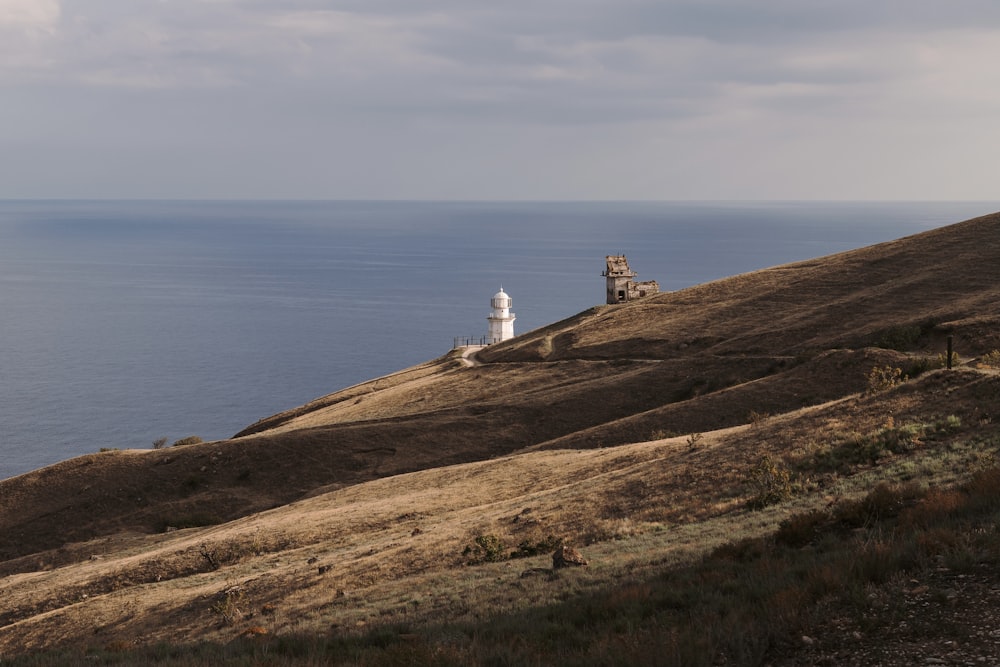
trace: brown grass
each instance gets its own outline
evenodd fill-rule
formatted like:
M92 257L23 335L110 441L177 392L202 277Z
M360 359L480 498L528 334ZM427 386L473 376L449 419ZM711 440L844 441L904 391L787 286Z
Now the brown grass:
M478 353L479 365L467 366L455 352L420 366L344 390L257 423L230 440L167 449L95 453L0 483L0 653L40 648L229 639L243 633L271 636L483 617L543 605L688 561L723 543L764 535L798 512L820 513L783 527L787 541L805 543L830 506L862 522L872 508L850 505L881 481L952 486L990 462L1000 441L996 411L1000 378L991 366L926 371L950 334L964 360L1000 348L1000 216L990 216L880 246L736 277L618 307L600 307ZM483 535L495 536L507 551L557 538L585 550L592 567L557 579L521 576L522 571L550 567L546 555L472 566L463 551ZM787 494L753 512L748 474L763 459L787 473ZM920 526L964 499L945 487L904 511L901 521ZM917 377L869 392L872 369L889 367ZM844 458L845 442L878 444L877 456ZM774 608L798 609L797 591L777 591ZM645 595L639 583L618 593L623 599ZM916 442L900 429L921 425ZM961 427L935 429L948 416ZM878 548L864 562L880 568ZM818 589L831 577L814 574ZM837 453L838 465L819 465Z

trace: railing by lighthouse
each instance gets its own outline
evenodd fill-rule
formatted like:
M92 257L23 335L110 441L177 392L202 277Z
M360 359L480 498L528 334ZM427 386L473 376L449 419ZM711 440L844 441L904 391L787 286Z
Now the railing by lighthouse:
M498 337L491 337L487 335L481 336L456 336L453 340L453 349L471 346L486 346L501 342L503 341Z
M484 346L488 345L490 340L488 336L455 336L453 344L453 349L470 346Z

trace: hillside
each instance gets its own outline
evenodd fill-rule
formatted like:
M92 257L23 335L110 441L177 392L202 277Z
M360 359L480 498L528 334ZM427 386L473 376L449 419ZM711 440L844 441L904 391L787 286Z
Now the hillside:
M746 274L618 306L602 306L465 357L459 352L333 394L251 425L228 440L166 449L101 452L0 482L0 654L54 646L132 645L231 638L253 625L271 634L340 632L402 621L417 625L479 619L598 591L621 578L649 576L739 538L767 535L792 513L825 507L864 494L879 480L955 485L992 460L1000 440L995 418L1000 380L988 354L1000 346L1000 213L868 248ZM593 565L570 580L520 580L524 568L545 566L554 539L583 547ZM790 472L796 492L753 513L753 472L765 459ZM474 565L482 536L537 548L534 559ZM960 358L954 371L939 367L949 335ZM896 369L910 377L877 379L871 370Z

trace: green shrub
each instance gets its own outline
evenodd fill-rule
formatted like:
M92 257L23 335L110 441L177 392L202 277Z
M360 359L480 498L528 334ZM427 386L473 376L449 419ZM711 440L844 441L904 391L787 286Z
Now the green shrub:
M980 359L980 364L990 367L996 368L1000 368L1000 350L994 349L994 350L984 355Z
M919 345L922 341L926 341L934 331L938 324L936 320L931 317L918 323L894 326L887 329L873 337L875 346L900 351L910 351Z
M759 461L747 474L746 483L750 487L751 497L747 502L748 508L756 510L786 501L792 497L791 472L786 468L774 462L770 457L765 455Z
M900 351L906 351L912 348L918 341L922 334L921 327L916 325L909 325L907 326L899 326L893 327L883 333L876 343L878 347Z
M894 454L906 453L923 444L921 439L926 429L923 424L913 423L895 427L886 427L877 431L873 436L879 450L887 450Z
M562 544L562 540L551 535L537 541L523 540L519 543L516 549L508 553L505 542L499 536L492 534L480 534L475 537L472 545L467 546L462 553L469 564L475 564L491 562L501 562L510 559L525 558L550 553Z
M946 368L948 364L947 365L948 356L944 353L940 353L935 360L936 368ZM956 351L951 353L951 365L954 369L960 362L960 358Z
M942 353L935 356L929 357L921 357L912 362L907 368L907 374L909 378L915 378L925 372L932 370L942 369L947 367L947 355ZM953 367L958 366L960 359L958 354L953 351L951 357Z
M867 394L873 394L890 389L909 379L903 372L901 368L888 365L881 367L873 367L868 375L867 386Z
M531 557L550 553L554 551L562 544L562 540L548 534L544 539L534 542L526 540L521 542L516 550L510 553L509 558L513 559Z
M931 357L920 357L908 365L906 369L906 375L910 378L915 378L930 370L932 370L943 367L938 364L938 359Z
M956 415L949 415L942 420L939 420L932 425L936 433L941 434L950 433L961 429L962 425L961 418Z
M505 545L502 539L496 535L491 534L485 535L479 534L474 539L474 544L466 547L462 555L468 558L468 564L476 564L486 562L499 562L507 559L507 555L505 549Z
M202 438L198 436L187 436L189 437L182 438L174 442L172 446L177 447L190 445L199 444L204 442Z
M866 434L846 433L838 437L827 446L800 461L797 465L798 469L850 474L853 467L864 464L875 465L882 459L892 455L904 454L923 446L926 442L945 437L960 430L962 426L961 417L950 415L930 423L912 422L896 426L891 418L883 427Z

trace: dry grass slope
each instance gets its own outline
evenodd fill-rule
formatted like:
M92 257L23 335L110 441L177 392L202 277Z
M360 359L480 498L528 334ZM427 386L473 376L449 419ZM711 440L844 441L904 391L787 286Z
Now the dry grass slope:
M88 647L231 639L236 635L355 634L373 628L477 621L600 591L624 579L641 581L735 540L765 536L791 515L836 507L862 496L880 481L946 488L991 465L1000 439L995 420L1000 390L996 368L976 362L1000 346L1000 215L992 215L878 246L739 276L621 306L603 306L477 353L477 364L469 367L457 353L320 398L300 408L262 420L229 440L161 450L101 452L0 482L0 655L55 646ZM558 540L583 547L593 563L585 572L521 579L522 572L547 566L545 556L506 561L511 552L532 553ZM952 335L961 363L953 372L938 368L946 337ZM910 379L874 387L871 370L896 368ZM477 544L494 544L502 563L474 565Z

